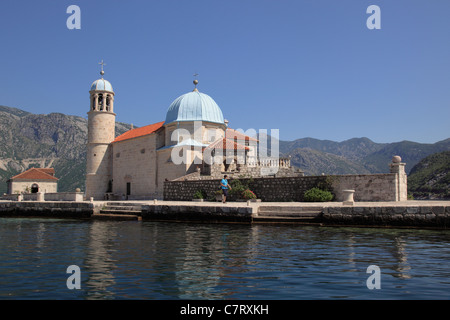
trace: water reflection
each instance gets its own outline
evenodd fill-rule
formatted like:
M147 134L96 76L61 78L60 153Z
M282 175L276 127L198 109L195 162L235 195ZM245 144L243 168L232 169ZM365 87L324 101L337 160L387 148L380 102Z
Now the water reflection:
M0 219L0 269L5 277L0 277L0 297L90 299L312 299L348 298L352 299L381 298L421 298L444 299L449 291L450 234L445 231L308 227L304 226L230 225L142 222L90 221L86 222L37 219ZM80 265L82 273L82 289L77 292L65 288L65 268L72 264ZM365 284L367 278L366 269L371 264L379 265L382 273L382 290L374 291L368 290ZM59 276L55 270L64 270Z
M88 289L89 287L87 296L91 299L102 298L110 298L114 296L114 294L110 289L116 282L113 274L114 264L111 255L115 249L111 245L112 241L117 235L114 227L107 223L102 223L98 221L95 221L90 224L89 228L86 258L84 262L84 266L88 275L86 282Z
M43 247L44 240L44 236L46 229L45 224L43 223L39 223L37 228L36 237L36 247L40 249Z
M404 279L408 279L412 277L409 273L409 272L411 268L408 263L406 247L406 241L401 236L395 238L395 242L394 242L396 251L392 252L397 261L397 265L393 269L398 272L398 274L393 276L399 276L397 277Z
M349 267L348 271L357 271L356 267L355 258L356 255L355 250L354 248L356 243L355 238L354 236L350 234L348 237L348 241L346 241L347 246L348 250L348 261Z
M175 273L175 278L180 291L180 299L187 299L193 297L211 299L215 298L213 290L218 284L222 275L221 263L222 265L224 248L222 239L217 239L216 235L206 230L201 233L191 229L187 229L182 236L178 250L182 254L177 257L174 265ZM219 267L217 268L210 268L211 265Z

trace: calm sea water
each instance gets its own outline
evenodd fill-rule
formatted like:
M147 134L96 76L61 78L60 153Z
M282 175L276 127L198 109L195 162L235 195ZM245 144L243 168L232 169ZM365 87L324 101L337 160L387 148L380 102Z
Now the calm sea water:
M290 300L313 299L450 299L450 232L429 230L257 225L171 223L127 221L91 221L25 218L0 218L0 299L237 299L285 299ZM68 290L66 281L70 275L66 272L69 265L79 265L81 273L81 289ZM381 269L380 289L367 289L366 281L371 274L366 272L369 265L376 265Z

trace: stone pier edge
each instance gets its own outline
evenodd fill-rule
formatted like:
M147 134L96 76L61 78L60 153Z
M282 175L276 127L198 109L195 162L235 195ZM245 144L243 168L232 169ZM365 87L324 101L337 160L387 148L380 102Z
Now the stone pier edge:
M129 205L141 205L141 220L168 221L219 222L254 223L264 223L257 220L260 207L270 207L281 210L288 208L291 212L306 210L310 207L322 207L321 214L309 222L305 221L297 221L297 224L313 224L325 226L408 227L450 229L450 201L416 201L394 202L375 202L355 203L349 206L339 202L317 203L272 203L268 202L254 203L230 203L226 204L210 202L199 203L187 201L183 202L161 201L133 201L123 202ZM0 217L41 217L90 219L102 209L110 201L80 202L64 202L60 201L48 202L24 201L20 202L10 201L0 201ZM296 223L295 221L282 219L274 215L268 222L273 223Z

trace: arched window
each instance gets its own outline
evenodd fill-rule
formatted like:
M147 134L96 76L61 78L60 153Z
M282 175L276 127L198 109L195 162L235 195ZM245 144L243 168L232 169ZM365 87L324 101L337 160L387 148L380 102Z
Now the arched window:
M103 111L103 94L99 94L98 97L98 110Z
M110 111L110 102L111 100L110 95L106 95L106 111Z
M31 193L37 193L39 192L39 188L38 184L33 184L31 187Z

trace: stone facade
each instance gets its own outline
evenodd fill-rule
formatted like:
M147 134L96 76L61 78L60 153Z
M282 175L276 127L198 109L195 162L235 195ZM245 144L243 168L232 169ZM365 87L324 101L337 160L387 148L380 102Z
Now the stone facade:
M127 193L137 195L151 195L157 192L158 183L156 167L157 169L156 142L156 135L145 136L113 144L113 171L112 192L117 195L127 196Z
M10 178L7 182L8 195L9 194L38 193L39 192L57 192L58 178L55 177L55 172L54 168L31 168L23 172Z
M37 184L38 188L38 192L57 192L57 181L45 181L33 180L25 181L27 180L22 180L20 181L12 181L9 183L8 190L9 188L11 194L13 194L31 192L32 186Z

